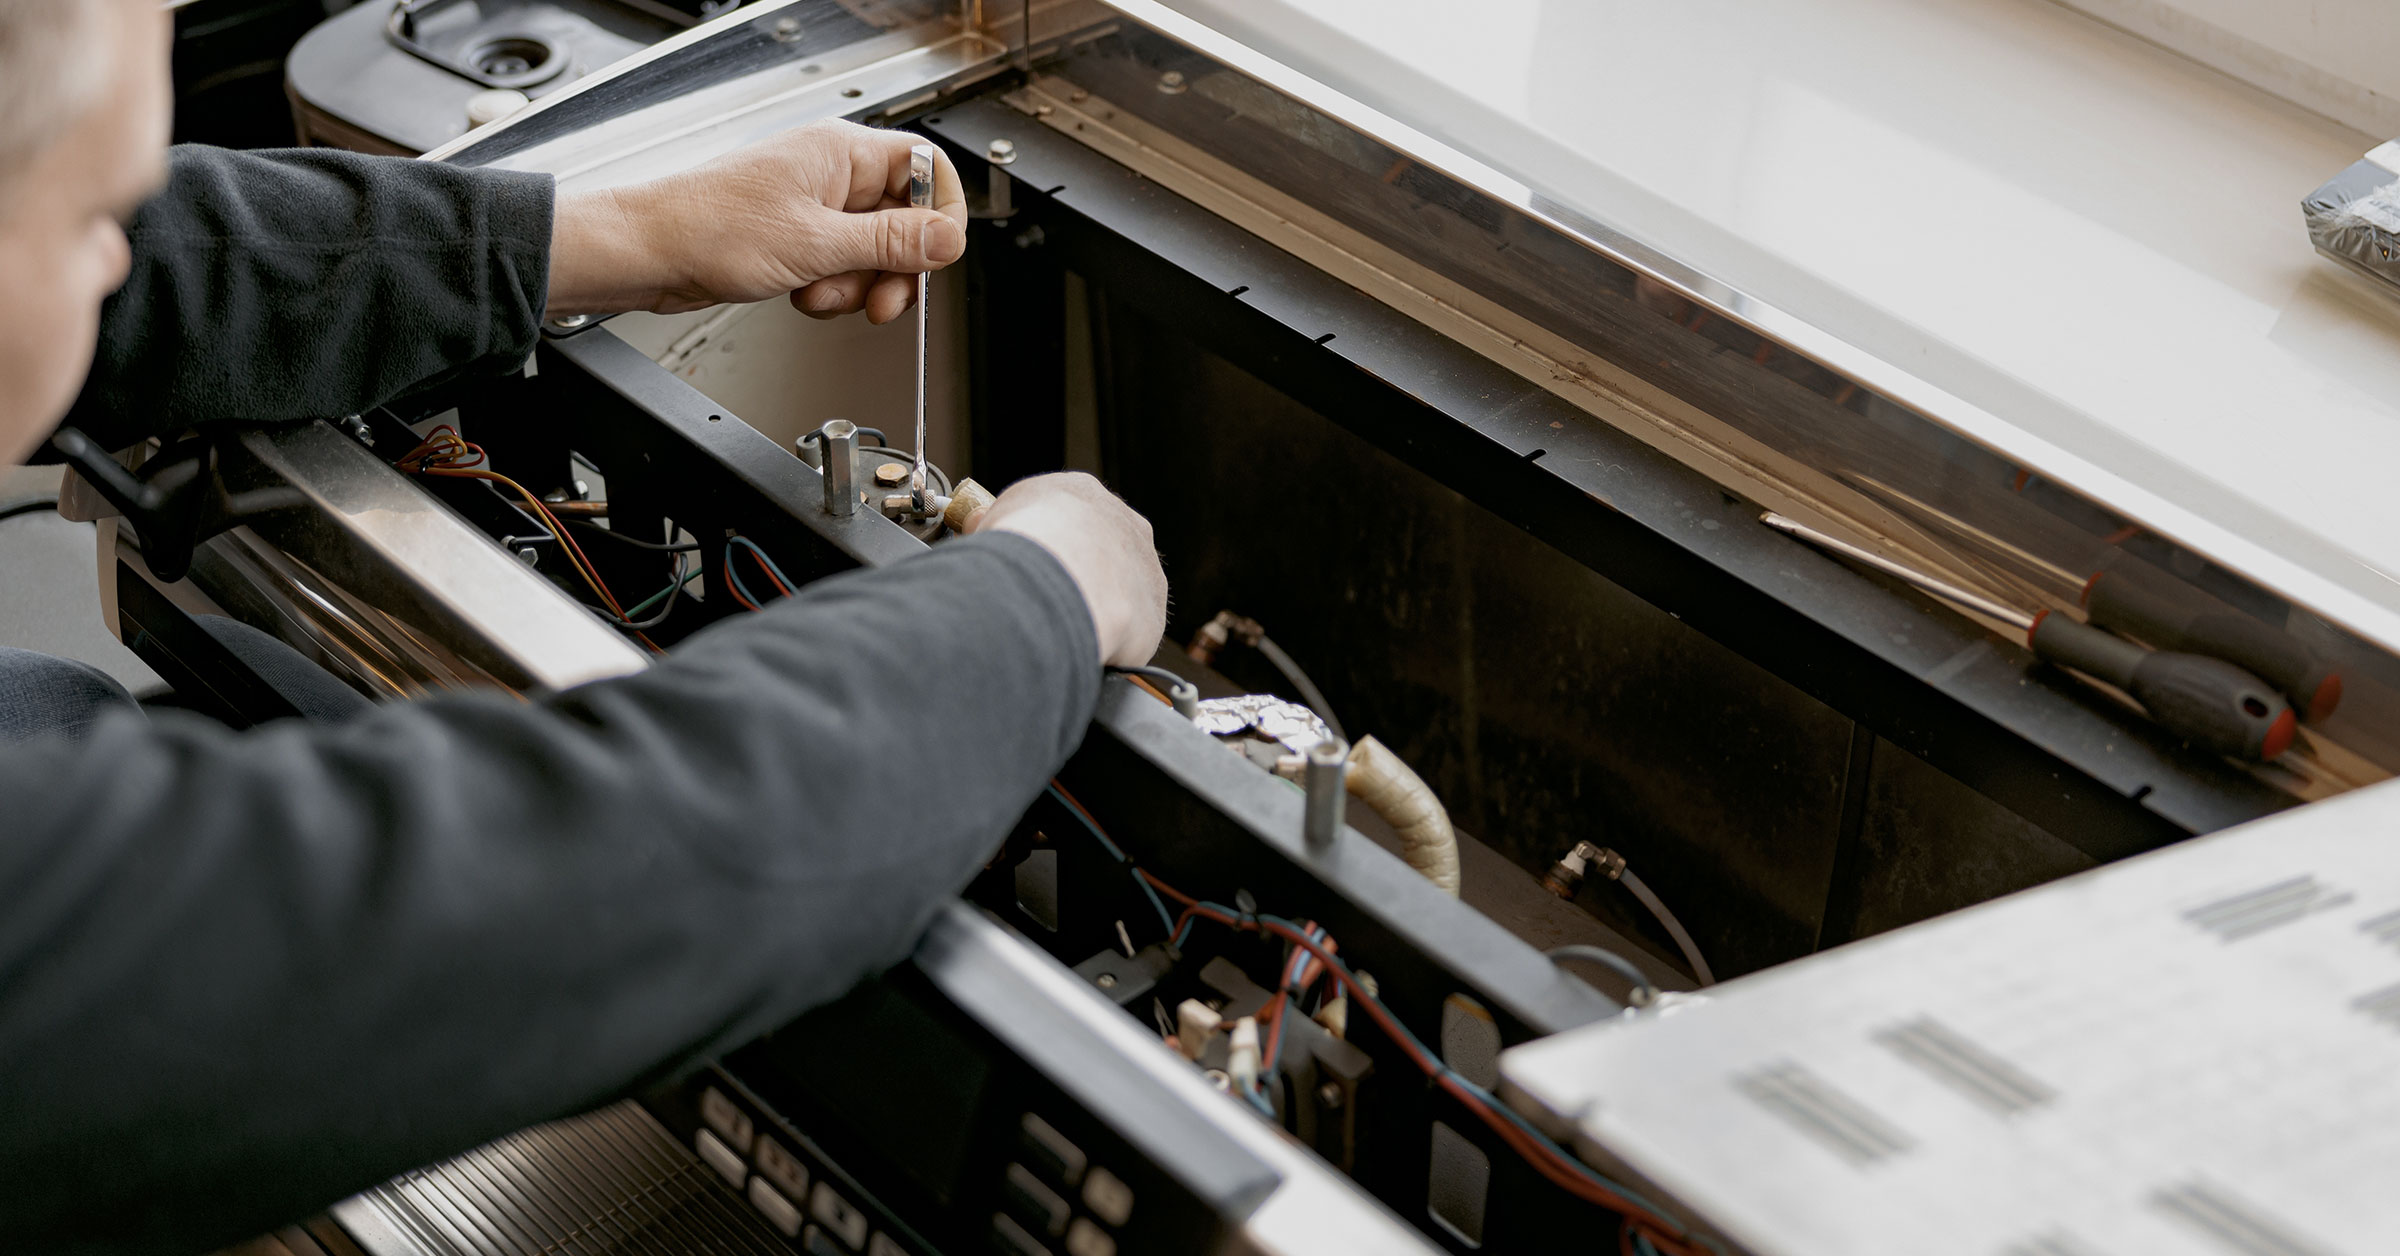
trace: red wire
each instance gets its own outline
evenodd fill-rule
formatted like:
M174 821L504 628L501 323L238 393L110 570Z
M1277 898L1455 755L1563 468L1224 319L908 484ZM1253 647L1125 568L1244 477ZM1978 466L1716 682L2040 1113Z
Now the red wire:
M1649 1212L1588 1177L1554 1150L1535 1141L1465 1088L1436 1061L1420 1053L1381 1002L1355 986L1353 979L1334 962L1332 950L1282 925L1256 920L1238 920L1201 906L1199 900L1172 887L1143 868L1136 871L1153 888L1186 908L1176 927L1179 934L1183 920L1196 915L1238 930L1267 931L1305 948L1349 992L1391 1040L1424 1071L1547 1179L1573 1195L1623 1216L1667 1256L1707 1256L1675 1236L1682 1228ZM1066 788L1053 780L1062 797L1098 829L1089 811Z
M1186 915L1196 915L1238 930L1254 930L1274 934L1301 946L1325 964L1329 972L1344 985L1390 1039L1447 1093L1470 1111L1544 1177L1576 1197L1619 1214L1640 1225L1645 1236L1664 1243L1667 1256L1682 1256L1695 1250L1665 1235L1681 1229L1589 1178L1558 1153L1534 1140L1470 1091L1435 1060L1421 1053L1380 1001L1365 994L1341 968L1335 966L1330 951L1298 932L1278 923L1237 919L1200 906L1198 902L1143 870L1139 874L1156 890L1187 905Z

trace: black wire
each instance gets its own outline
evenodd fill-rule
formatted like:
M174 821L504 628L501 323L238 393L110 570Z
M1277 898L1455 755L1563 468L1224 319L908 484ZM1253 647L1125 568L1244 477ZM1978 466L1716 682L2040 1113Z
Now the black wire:
M1654 1001L1659 993L1657 986L1632 961L1617 953L1598 946L1586 944L1569 944L1550 949L1544 953L1550 960L1579 959L1597 963L1609 968L1630 982L1633 987L1637 1006ZM1648 999L1641 997L1646 990Z
M680 598L682 590L693 574L688 571L682 553L676 555L676 567L675 582L658 612L646 620L634 622L618 620L614 622L620 627L629 631L644 631L662 625L675 609Z
M609 528L604 528L589 520L578 518L569 518L564 521L569 525L624 544L655 552L682 554L699 552L703 545L698 541L682 544L666 544L643 541Z
M47 512L56 512L59 503L57 498L39 498L17 503L0 509L0 521L25 515Z
M1262 632L1253 647L1272 664L1296 689L1303 703L1315 712L1335 739L1347 743L1348 739L1340 723L1323 694L1293 659Z

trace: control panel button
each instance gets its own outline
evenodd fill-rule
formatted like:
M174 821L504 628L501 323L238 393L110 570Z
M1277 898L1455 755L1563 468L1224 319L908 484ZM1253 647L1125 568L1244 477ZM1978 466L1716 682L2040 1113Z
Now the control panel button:
M809 1183L809 1169L774 1139L762 1135L758 1138L754 1156L754 1163L759 1173L793 1200L807 1198Z
M868 1238L869 1220L865 1214L833 1190L827 1182L819 1181L810 1196L810 1214L853 1251L863 1248Z
M750 1179L748 1194L750 1201L767 1220L788 1237L798 1237L802 1227L802 1218L798 1207L790 1200L773 1188L763 1176Z
M992 1220L991 1238L995 1248L1006 1256L1052 1256L1051 1250L1031 1235L1006 1214L995 1214Z
M1022 1117L1022 1146L1027 1161L1048 1180L1062 1187L1073 1189L1082 1179L1087 1162L1084 1152L1038 1116L1028 1113Z
M699 1106L703 1119L736 1153L747 1154L751 1149L755 1128L750 1116L714 1086L703 1090Z
M738 1190L747 1178L747 1166L742 1156L724 1143L717 1135L703 1128L695 1133L694 1146L701 1158L717 1170Z
M1093 1167L1085 1180L1082 1197L1084 1204L1098 1218L1112 1227L1122 1227L1128 1220L1134 1205L1134 1194L1130 1187L1104 1168Z
M1068 1231L1064 1245L1067 1256L1116 1256L1117 1246L1114 1239L1088 1218L1077 1218Z
M1043 1236L1056 1237L1063 1234L1072 1215L1072 1208L1068 1201L1045 1185L1024 1165L1012 1164L1007 1168L1004 1198L1008 1211L1030 1229Z
M885 1234L878 1232L871 1241L866 1256L908 1256L907 1251L896 1241Z

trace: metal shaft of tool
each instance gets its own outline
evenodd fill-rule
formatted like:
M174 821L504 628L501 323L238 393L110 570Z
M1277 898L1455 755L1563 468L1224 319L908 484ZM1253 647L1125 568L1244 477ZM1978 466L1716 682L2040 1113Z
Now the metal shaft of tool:
M2022 610L2008 606L1916 570L1776 513L1768 512L1760 518L1765 525L1900 579L1926 592L2027 632L2034 627L2034 617Z
M916 324L917 328L914 463L910 479L912 504L916 513L923 515L932 512L927 489L927 414L929 318L929 273L920 272L916 278ZM936 160L934 146L917 144L910 149L909 204L916 209L933 207Z

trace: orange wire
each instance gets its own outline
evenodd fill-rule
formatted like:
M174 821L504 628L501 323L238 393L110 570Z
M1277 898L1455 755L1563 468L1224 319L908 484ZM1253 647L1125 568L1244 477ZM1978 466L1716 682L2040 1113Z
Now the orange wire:
M763 573L785 598L793 596L792 591L779 579L763 554L755 550L749 550Z
M478 479L500 484L514 491L549 526L575 570L621 624L631 622L611 590L557 516L535 494L510 477L481 468L489 459L481 447L465 440L453 429L444 425L433 430L426 441L395 464L404 470L431 476ZM638 629L634 637L654 653L665 652Z

